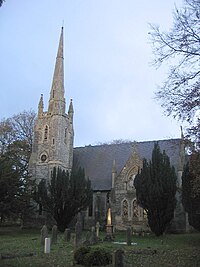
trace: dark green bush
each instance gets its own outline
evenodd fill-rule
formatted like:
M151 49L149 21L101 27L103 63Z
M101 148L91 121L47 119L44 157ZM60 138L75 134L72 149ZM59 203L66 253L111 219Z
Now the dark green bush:
M75 251L74 256L74 260L75 260L77 264L82 264L83 262L83 260L86 254L89 253L90 249L89 247L83 246L79 248Z
M78 249L77 249L75 253L74 258L77 264L81 264L85 266L105 266L111 263L112 261L112 256L106 249L97 247L96 248L82 247Z

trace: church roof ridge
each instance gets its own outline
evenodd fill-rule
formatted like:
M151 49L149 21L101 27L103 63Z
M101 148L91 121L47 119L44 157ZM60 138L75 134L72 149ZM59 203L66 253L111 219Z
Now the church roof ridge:
M179 141L182 139L180 138L171 138L167 139L161 139L149 140L135 141L137 140L130 141L132 140L119 143L105 143L107 142L100 144L102 143L98 144L99 143L95 144L91 144L80 146L74 147L74 149L89 148L101 147L112 146L118 146L128 144L133 144L135 142L139 144L143 143L147 143L164 142L175 141Z

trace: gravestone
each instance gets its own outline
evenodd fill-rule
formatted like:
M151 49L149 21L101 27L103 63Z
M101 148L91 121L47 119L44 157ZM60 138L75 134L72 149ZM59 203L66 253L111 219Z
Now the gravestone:
M98 221L96 224L96 234L97 238L99 238L99 234L100 224Z
M95 229L94 225L91 229L91 234L90 232L91 235L89 240L91 245L98 243L97 242L97 238L95 230Z
M91 235L90 231L87 231L85 238L85 242L84 240L83 245L87 246L92 245L90 243L90 239Z
M71 238L71 230L68 228L66 228L64 234L64 241L66 242L70 242Z
M115 251L113 259L113 266L116 267L124 267L124 251L120 249L116 251Z
M130 246L131 245L132 233L131 229L132 228L128 227L126 233L127 241L127 245Z
M42 229L41 230L41 242L40 240L41 245L43 245L44 247L45 242L45 238L49 237L48 236L48 230L46 225L43 225Z
M51 241L50 238L45 238L44 251L44 253L50 253L50 245Z
M81 245L82 241L82 225L80 221L77 221L76 225L75 226L75 247L77 247Z
M53 244L57 243L57 236L58 232L57 227L55 224L52 228L52 235L51 244Z

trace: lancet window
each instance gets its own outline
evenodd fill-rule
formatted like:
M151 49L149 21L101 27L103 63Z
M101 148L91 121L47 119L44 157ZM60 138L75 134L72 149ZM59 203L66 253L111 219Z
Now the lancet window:
M128 219L128 202L125 198L122 203L122 217L126 219Z
M137 199L133 200L132 207L132 212L133 218L138 218L139 213L138 212L138 205L136 200Z
M48 138L48 126L46 124L44 132L44 140L47 140Z

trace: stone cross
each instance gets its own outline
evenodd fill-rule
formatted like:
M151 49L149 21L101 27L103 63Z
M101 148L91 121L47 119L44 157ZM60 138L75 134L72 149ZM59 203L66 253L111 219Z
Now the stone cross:
M46 225L43 225L42 229L41 230L41 242L40 240L41 245L44 245L45 243L45 238L49 237L48 236L48 230Z

